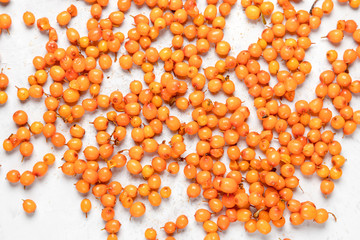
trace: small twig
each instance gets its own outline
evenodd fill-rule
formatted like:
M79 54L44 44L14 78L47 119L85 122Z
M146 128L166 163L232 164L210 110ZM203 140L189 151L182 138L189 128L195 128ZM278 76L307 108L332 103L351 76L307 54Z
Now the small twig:
M301 189L301 191L303 192L304 194L304 192L300 185L297 186Z
M312 13L312 11L316 4L319 0L315 0L311 7L310 11L309 12L311 15Z
M261 12L261 16L263 24L266 25L267 23L265 18L263 14Z
M335 216L336 215L331 212L327 212L330 214L334 217L335 222L337 222L337 217Z
M267 208L265 207L263 208L261 208L256 211L253 215L254 218L258 218L261 211L265 210Z

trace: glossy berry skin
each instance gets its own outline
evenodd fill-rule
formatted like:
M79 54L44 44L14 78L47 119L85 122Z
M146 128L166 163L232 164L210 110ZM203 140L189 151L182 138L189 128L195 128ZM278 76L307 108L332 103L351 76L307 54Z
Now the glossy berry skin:
M29 199L25 200L23 202L23 208L25 212L30 214L35 212L35 211L37 207L34 201Z

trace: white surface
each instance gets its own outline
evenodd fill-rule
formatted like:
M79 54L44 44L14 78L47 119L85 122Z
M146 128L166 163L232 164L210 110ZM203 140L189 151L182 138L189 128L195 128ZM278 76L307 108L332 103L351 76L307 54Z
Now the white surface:
M43 137L36 137L31 140L35 147L33 155L22 162L18 149L8 154L0 149L0 240L34 239L41 240L49 239L58 240L85 239L90 240L106 239L107 233L101 230L104 225L100 215L102 207L99 201L89 194L93 208L86 219L80 208L80 202L84 197L77 192L74 186L76 179L64 176L58 166L62 165L61 156L65 149L53 149L50 143L46 143ZM11 115L18 109L25 109L29 116L29 122L42 120L42 114L45 108L42 102L33 100L20 103L16 96L16 86L28 86L27 76L34 73L32 58L37 55L44 55L47 36L38 32L37 27L28 28L23 24L22 15L25 11L32 11L38 19L45 16L50 19L51 25L58 30L60 47L68 46L64 29L60 29L56 22L56 15L67 8L71 4L76 4L79 15L72 20L69 26L78 29L81 35L87 34L85 21L90 17L89 11L90 7L82 1L58 0L39 0L35 1L13 0L8 6L0 6L0 13L6 12L11 15L13 22L9 36L4 30L0 37L0 66L9 77L10 83L7 91L9 99L5 106L0 106L1 115L0 124L0 137L1 141L17 130ZM306 222L298 227L291 226L286 215L287 224L280 230L274 228L268 236L246 233L241 222L232 223L227 231L219 234L224 239L275 239L287 237L294 239L358 239L358 234L360 207L360 189L358 185L360 162L360 136L358 130L354 136L343 138L340 132L336 137L343 144L343 153L348 160L343 169L343 177L336 184L333 194L325 200L319 190L320 179L316 176L304 179L299 172L295 174L301 178L300 183L304 191L296 190L294 199L313 201L317 207L323 207L337 215L337 223L330 217L326 224L320 225L310 222ZM142 218L129 220L129 212L117 203L115 218L120 220L122 227L118 235L120 239L143 239L145 228L152 227L157 230L160 240L165 238L164 232L160 229L166 221L174 221L179 214L186 214L189 218L189 224L186 229L175 235L175 239L202 239L205 235L201 225L195 222L193 216L196 209L208 205L199 198L188 202L186 194L187 182L182 173L185 164L181 164L181 170L177 176L170 176L166 172L162 176L162 186L171 186L173 193L171 197L163 202L160 207L154 208L143 198L148 211ZM313 88L318 82L319 72L331 68L324 57L327 50L334 47L321 37L326 36L328 31L336 28L336 21L340 19L357 19L360 25L359 13L345 5L340 6L335 0L335 7L331 16L325 16L319 30L311 34L311 40L315 43L307 53L306 59L313 64L313 69L306 82L296 93L296 99L311 99L315 96ZM238 0L227 20L224 40L230 41L232 48L231 54L236 56L239 51L247 48L248 44L257 40L265 26L259 21L249 23ZM25 189L19 184L11 185L5 178L7 172L12 169L17 169L21 172L32 169L35 162L40 161L46 152L53 152L58 156L55 166L49 168L47 175L35 181L33 185ZM108 93L116 87L127 94L129 82L134 79L142 80L142 73L140 69L132 70L131 74L121 71L117 61L105 75L111 77L104 80L102 91ZM232 72L231 76L237 86L236 95L243 99L252 112L252 117L248 120L252 130L260 130L258 120L255 120L252 99L248 96L246 87L236 79ZM123 186L131 183L137 185L143 181L139 178L130 177L125 169L114 171L114 180L119 180ZM88 115L80 124L86 128L85 145L94 143L95 129L87 123L96 116ZM126 16L125 23L119 30L126 33L133 21L129 14L143 13L148 15L149 11L148 7L138 8L133 6ZM37 212L32 215L25 214L22 208L22 199L32 198L37 204ZM170 34L166 31L154 44L157 48L171 45ZM340 57L345 49L356 46L348 34L341 45L337 47ZM216 60L213 50L203 58L203 67L213 65ZM103 12L103 17L115 10L117 1L113 0ZM309 10L312 1L302 1L295 8ZM350 70L353 79L360 79L360 69L353 66ZM354 96L351 106L357 110L360 106L358 96ZM180 116L184 122L190 120L190 112ZM151 156L147 156L141 161L145 165L151 161ZM157 138L159 140L167 139L169 135L165 130L164 135ZM58 129L65 130L65 124L58 122ZM161 63L156 68L157 78L161 70ZM204 9L205 1L200 1L200 11ZM130 144L123 144L120 149L127 148ZM193 150L189 143L187 153ZM360 61L356 60L353 65L358 66ZM171 114L180 115L173 109ZM119 55L125 52L123 46ZM217 99L225 100L219 95ZM48 91L48 83L44 89ZM68 132L65 137L69 139ZM245 146L241 141L240 146Z

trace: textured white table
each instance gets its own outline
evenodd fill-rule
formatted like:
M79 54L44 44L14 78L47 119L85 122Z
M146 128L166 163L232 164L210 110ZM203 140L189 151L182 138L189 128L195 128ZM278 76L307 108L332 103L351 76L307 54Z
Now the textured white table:
M20 153L16 150L8 154L0 149L0 240L38 239L65 240L82 239L91 240L106 239L107 233L101 230L105 224L100 217L101 205L93 196L88 196L92 201L93 208L86 219L80 208L80 201L84 198L74 188L75 179L64 176L58 167L63 163L59 157L64 150L53 149L50 143L46 143L43 137L35 137L32 141L35 147L33 155L22 163ZM22 16L25 11L32 11L37 18L46 16L58 31L60 47L68 46L64 29L60 29L56 22L56 15L72 4L77 5L79 15L71 21L69 27L77 28L82 36L86 33L85 21L90 17L89 6L82 1L64 0L39 0L33 1L13 0L6 6L0 6L0 13L7 13L11 15L13 23L9 34L3 31L0 37L0 66L9 77L10 83L7 91L9 99L5 106L0 106L1 115L0 122L0 137L1 141L17 130L11 115L18 109L25 109L28 114L30 122L42 120L42 114L45 108L41 101L28 101L21 104L16 97L16 86L28 86L27 76L34 73L32 58L37 55L44 55L47 36L38 32L37 27L28 28L23 24ZM333 194L325 200L319 190L320 180L316 175L305 179L297 172L304 193L297 189L294 195L294 199L313 201L317 207L323 207L336 214L338 220L336 224L331 216L326 224L320 225L310 222L306 222L298 227L291 226L286 213L287 222L285 227L279 230L274 227L272 232L267 236L246 233L242 224L238 222L232 223L227 231L219 234L224 239L275 239L287 237L294 239L358 239L360 204L359 170L360 166L360 134L358 129L353 136L342 139L342 133L337 134L335 138L341 140L343 147L343 153L348 160L343 169L343 177L337 181ZM170 199L164 200L160 207L154 208L144 199L147 209L146 214L139 219L129 220L130 214L118 203L116 207L116 217L122 224L118 239L143 239L145 228L152 227L156 229L161 240L165 238L164 232L160 229L166 221L174 221L179 214L186 214L189 218L189 224L186 229L175 235L176 239L202 239L205 235L201 225L195 222L193 216L195 210L206 205L200 198L188 202L186 194L186 181L182 173L185 164L181 164L181 169L178 176L170 176L166 172L162 177L162 186L171 186L173 193ZM324 16L320 29L312 33L310 37L314 44L307 53L306 59L312 63L313 69L307 80L296 92L296 99L313 99L315 95L313 89L319 81L319 72L331 68L325 57L326 51L334 47L321 37L326 36L329 30L335 29L337 20L342 19L356 19L360 25L359 12L346 5L340 5L334 0L335 6L332 16ZM265 27L260 21L248 23L239 1L234 7L227 21L224 39L230 42L232 47L231 54L236 56L239 51L246 49L249 44L256 41ZM47 174L25 190L20 184L11 185L5 178L7 171L17 169L21 172L32 169L34 163L41 160L45 152L52 152L58 155L56 164L50 168ZM138 69L132 70L131 74L121 71L117 61L106 75L102 90L109 94L115 87L127 93L129 82L134 79L142 80L142 72ZM248 96L246 87L236 79L232 72L231 76L237 86L236 93L252 111L252 117L248 120L252 130L260 130L259 121L255 118L252 99ZM113 178L121 182L123 186L131 183L137 185L143 181L139 178L130 177L126 170L114 171ZM133 6L119 30L126 33L133 23L130 14L143 13L147 15L149 11L148 7L138 8ZM88 124L96 115L90 115L80 122L87 130L84 145L94 143L95 129ZM33 199L38 207L34 215L26 215L22 208L22 199ZM357 47L348 34L337 49L340 57L345 49ZM154 44L158 48L171 45L171 35L167 32L162 34ZM213 50L203 58L203 67L213 65L216 60ZM353 79L360 79L359 58L350 69ZM116 1L112 0L109 6L103 10L103 16L107 16L112 11L116 10ZM313 1L301 1L295 8L309 10ZM354 96L352 103L353 109L359 109L359 96ZM160 140L169 139L169 132L165 130L163 135L156 139ZM188 122L191 113L181 114L181 119ZM158 78L161 71L161 63L155 69ZM142 163L147 164L152 160L150 156L143 159ZM63 123L58 123L58 129L63 130L67 129ZM199 4L202 12L206 2L202 0ZM224 102L224 96L219 95L215 97ZM187 152L195 150L189 143ZM126 148L131 145L124 143L121 148ZM122 46L119 55L126 52ZM172 110L173 114L180 116L178 111ZM244 147L244 142L240 142L240 147ZM330 106L328 99L325 103ZM69 139L68 132L65 137Z

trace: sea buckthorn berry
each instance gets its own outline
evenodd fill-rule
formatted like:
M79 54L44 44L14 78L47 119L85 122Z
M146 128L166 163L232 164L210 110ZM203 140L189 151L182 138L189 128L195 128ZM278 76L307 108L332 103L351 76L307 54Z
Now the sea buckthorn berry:
M316 218L315 216L314 221L320 224L321 224L327 221L329 215L328 211L325 211L327 210L320 208L322 209L316 209Z
M334 183L330 180L329 180L326 179L322 181L320 187L321 191L324 195L328 195L332 193L334 189Z
M57 16L57 22L58 22L60 26L65 26L70 22L71 18L71 16L69 12L68 11L64 11L60 13Z
M91 205L91 201L88 199L83 199L81 202L81 209L86 215L87 217L88 212L90 212L92 206Z
M21 176L19 172L20 171L14 170L12 170L8 172L6 176L6 178L9 182L14 183L18 182L20 180L20 176Z
M27 13L26 11L23 15L23 19L24 23L28 26L30 26L34 25L35 21L35 17L33 13L27 11Z
M2 29L6 29L7 31L10 27L12 23L11 17L8 14L4 13L2 14L0 14L0 28Z
M179 215L181 216L177 217L176 221L176 225L177 229L184 229L188 224L188 218L184 215Z
M261 233L263 234L267 234L271 231L271 227L269 223L265 220L263 219L261 219L257 221L256 226L257 230Z
M114 234L112 233L116 233L120 230L121 226L121 223L117 220L110 220L106 223L105 228L105 230L109 233Z
M15 123L19 125L23 125L27 123L28 119L28 115L26 114L27 113L21 110L16 111L13 115L13 119Z
M148 240L155 240L157 236L157 232L153 229L152 228L148 228L147 230L146 228L145 234L145 238Z
M20 179L19 179L21 184L24 186L28 186L32 184L33 183L35 179L35 175L29 171L25 171L25 172L21 174Z
M41 18L37 20L37 27L38 27L40 31L45 31L50 29L51 27L49 23L49 22L48 18L44 17L45 18Z
M2 91L0 91L0 104L5 104L7 102L8 98L8 96L6 92Z
M34 213L37 207L35 202L34 201L30 199L25 199L27 200L23 200L23 208L25 212L31 214L29 213Z
M77 9L75 5L71 4L67 9L67 13L68 11L72 18L73 17L77 16Z
M45 175L48 169L48 165L46 163L42 162L38 162L33 166L33 170L32 172L35 176L40 177Z
M131 216L136 217L141 217L145 212L146 208L144 204L140 202L135 202L135 204L134 202L130 208L130 212Z
M251 6L246 7L245 12L246 15L249 19L254 20L258 19L260 16L261 11L259 7L253 5L249 5Z

